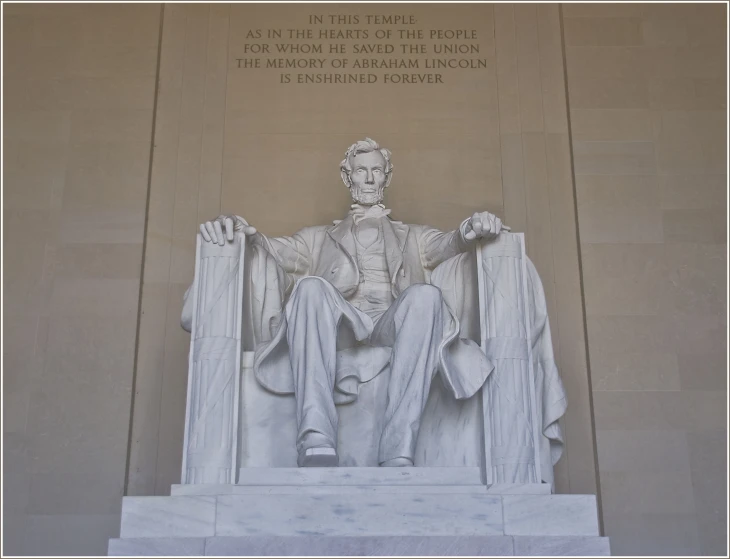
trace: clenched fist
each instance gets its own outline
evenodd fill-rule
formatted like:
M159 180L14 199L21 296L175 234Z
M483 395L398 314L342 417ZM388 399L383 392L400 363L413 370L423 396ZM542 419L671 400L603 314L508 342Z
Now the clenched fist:
M503 224L500 218L489 212L477 212L468 220L464 229L464 236L465 240L469 241L480 238L487 240L491 240L497 237L501 231L511 231L510 227Z
M246 222L242 217L233 215L220 215L215 220L206 222L200 225L200 229L203 239L207 242L212 242L223 246L226 241L233 241L234 235L234 231L240 231L249 236L256 234L257 230Z

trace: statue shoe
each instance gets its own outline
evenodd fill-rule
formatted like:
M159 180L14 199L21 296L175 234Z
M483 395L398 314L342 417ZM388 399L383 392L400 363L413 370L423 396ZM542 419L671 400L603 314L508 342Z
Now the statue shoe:
M412 460L408 458L404 457L398 457L386 461L380 464L381 467L412 467L414 464Z
M299 454L297 463L299 467L337 467L339 464L338 456L336 450L330 447L317 447L306 449Z

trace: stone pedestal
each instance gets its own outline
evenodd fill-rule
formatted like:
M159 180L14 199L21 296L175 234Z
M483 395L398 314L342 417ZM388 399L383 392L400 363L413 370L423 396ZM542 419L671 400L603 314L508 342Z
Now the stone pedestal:
M547 484L483 486L479 468L251 468L242 470L237 485L198 484L173 486L170 497L124 497L120 538L109 541L109 555L415 555L610 555L608 539L599 536L596 501L594 495L552 495Z

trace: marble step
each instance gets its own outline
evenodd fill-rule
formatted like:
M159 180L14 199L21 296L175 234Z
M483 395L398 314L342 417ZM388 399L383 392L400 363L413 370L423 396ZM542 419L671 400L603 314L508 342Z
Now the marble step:
M262 494L150 497L124 497L122 507L121 538L163 537L258 536L493 536L501 535L580 536L599 536L595 496L589 495L491 495L486 493L442 494L397 493L333 494L310 495L295 494Z
M113 539L109 541L108 554L116 556L335 556L569 556L609 556L610 551L608 538L592 536L477 536L467 537L445 536L360 536L344 537L310 536L251 536L247 537L168 538L145 538Z
M496 484L487 488L482 482L480 469L476 467L448 468L388 468L344 467L340 468L245 468L240 470L238 484L176 484L171 487L171 495L215 495L265 493L270 494L283 493L322 494L341 493L345 494L389 492L410 493L416 492L429 493L466 493L523 494L551 494L551 484Z
M237 485L268 485L275 486L296 485L309 486L336 485L372 485L482 485L481 470L477 467L426 467L375 468L371 467L339 467L337 468L240 468Z
M536 494L549 495L552 487L548 484L497 484L488 488L484 485L479 484L463 485L414 485L410 484L392 485L241 485L219 484L186 484L186 485L171 485L171 495L175 496L188 495L197 496L208 495L278 494L305 494L309 495L340 494L408 493L429 494L437 493L456 494L472 493L509 494Z

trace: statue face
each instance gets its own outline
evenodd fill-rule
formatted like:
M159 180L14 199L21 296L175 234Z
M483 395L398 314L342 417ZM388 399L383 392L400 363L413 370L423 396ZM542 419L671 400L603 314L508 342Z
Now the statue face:
M350 189L351 195L354 202L364 205L374 205L382 202L384 197L384 190L387 185L387 176L385 172L386 162L382 154L378 151L358 154L351 158L351 163L352 171L350 175L351 184Z

